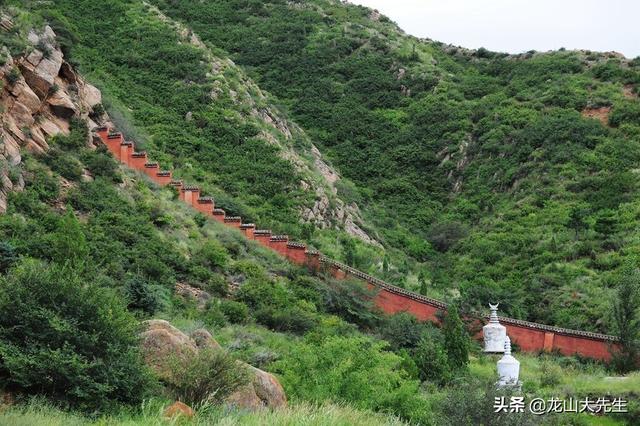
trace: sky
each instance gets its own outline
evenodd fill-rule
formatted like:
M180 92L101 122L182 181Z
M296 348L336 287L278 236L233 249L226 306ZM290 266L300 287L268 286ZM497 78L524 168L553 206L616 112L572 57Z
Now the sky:
M530 50L544 51L562 48L621 52L630 59L640 55L640 0L435 0L350 0L351 3L364 5L376 9L394 21L406 32L414 36L427 38L468 48L484 47L490 50L512 53L518 53Z

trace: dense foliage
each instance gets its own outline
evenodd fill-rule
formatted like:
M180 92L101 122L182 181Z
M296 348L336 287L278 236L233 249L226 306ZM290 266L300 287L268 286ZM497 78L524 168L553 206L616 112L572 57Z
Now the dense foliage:
M640 214L634 168L640 158L637 91L639 63L582 51L506 56L481 49L474 52L410 38L385 19L371 20L366 9L331 1L153 1L171 18L182 20L195 29L221 59L228 54L274 95L349 178L337 182L339 196L358 205L385 247L367 247L342 233L299 224L299 208L315 199L299 190L300 174L277 147L258 137L260 128L249 107L218 88L220 75L211 75L203 51L181 41L176 31L139 0L61 1L20 5L54 27L67 57L104 92L105 105L119 128L181 177L197 182L229 212L306 238L347 263L428 294L458 299L463 312L496 300L512 315L581 329L616 330L637 350L637 233ZM138 320L163 317L184 330L208 327L229 352L205 351L177 369L161 395L215 405L246 380L234 358L278 374L292 404L333 402L388 413L411 423L502 424L519 421L490 412L496 363L472 345L456 308L444 317L443 331L405 314L384 317L371 306L375 293L354 282L314 276L175 201L177 195L119 167L104 148L89 147L86 123L73 120L70 135L53 138L45 155L24 154L25 191L10 194L7 212L0 219L0 387L90 411L139 402L154 381L140 361L137 346ZM535 361L522 357L525 392L569 396L602 394L604 368L572 359ZM579 111L593 106L612 106L608 126L582 116ZM632 395L638 377L604 384ZM249 81L227 69L224 78L239 90ZM597 378L599 386L572 383L575 377ZM6 45L16 53L25 47L11 38ZM193 299L183 288L207 297ZM630 270L619 267L627 259Z
M85 281L68 267L50 266L31 261L22 263L0 280L0 383L7 388L46 395L58 401L88 410L105 409L116 402L128 404L138 403L147 395L153 381L140 356L135 335L138 323L114 292Z
M395 277L398 283L439 296L454 287L460 290L467 308L479 308L498 300L509 315L572 328L612 331L609 305L611 282L622 260L637 249L638 189L634 168L640 159L636 140L640 132L637 91L640 80L639 63L611 55L588 52L561 51L542 54L534 52L512 56L482 50L472 51L407 37L385 18L371 20L368 9L322 0L310 2L269 1L181 2L157 0L164 13L188 23L205 41L230 53L260 84L285 103L293 115L356 187L338 187L341 196L357 201L389 250L394 247L421 263L407 266L397 255L392 259L405 276L427 270L428 285ZM580 115L581 110L598 107L612 107L608 125ZM358 265L380 274L378 261Z

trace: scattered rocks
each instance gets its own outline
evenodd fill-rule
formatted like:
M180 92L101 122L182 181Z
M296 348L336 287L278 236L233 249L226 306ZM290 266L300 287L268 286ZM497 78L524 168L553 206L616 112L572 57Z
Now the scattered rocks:
M211 298L211 295L205 291L189 285L185 283L176 283L175 288L175 292L179 295L189 299L196 300L200 308L203 308L206 304Z

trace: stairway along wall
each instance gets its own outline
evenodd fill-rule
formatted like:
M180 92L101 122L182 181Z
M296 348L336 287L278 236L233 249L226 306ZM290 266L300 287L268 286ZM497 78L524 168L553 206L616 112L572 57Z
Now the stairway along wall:
M446 304L388 283L324 256L314 250L308 250L304 243L290 242L287 235L272 235L271 230L257 230L255 224L243 223L241 217L227 217L225 211L216 207L213 198L201 195L198 186L186 185L181 180L174 180L171 171L161 169L158 163L149 161L146 152L136 152L134 143L126 141L121 133L111 132L106 126L94 130L111 153L122 163L147 175L152 181L161 186L170 185L178 191L179 199L212 219L239 230L247 237L276 252L295 264L307 267L318 272L323 271L338 279L355 278L363 281L370 287L378 290L374 301L377 307L387 314L407 312L415 316L418 320L439 323L439 313L446 311ZM504 324L513 343L517 344L522 351L531 352L557 352L563 355L577 355L607 361L611 359L612 353L618 345L616 336L561 328L509 318L501 317L500 321ZM482 339L481 331L475 337Z

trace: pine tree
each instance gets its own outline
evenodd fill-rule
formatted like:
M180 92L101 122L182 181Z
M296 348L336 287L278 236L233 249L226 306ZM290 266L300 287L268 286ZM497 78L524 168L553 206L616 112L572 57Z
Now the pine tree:
M618 336L620 340L620 351L614 355L614 366L620 372L627 372L634 369L638 364L638 360L640 357L640 315L638 306L640 305L640 269L629 263L624 267L618 287L617 298L613 305L613 315L618 331Z
M447 354L450 368L457 370L462 370L466 369L469 361L468 356L470 345L470 340L458 312L458 308L454 305L450 305L443 324L444 344Z

